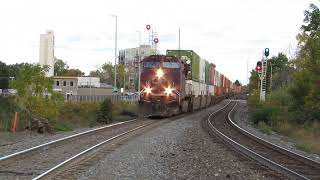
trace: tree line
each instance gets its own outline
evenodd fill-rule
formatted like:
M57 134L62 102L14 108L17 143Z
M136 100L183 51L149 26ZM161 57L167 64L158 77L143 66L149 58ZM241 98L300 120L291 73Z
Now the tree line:
M298 45L297 53L295 57L289 60L284 53L280 53L276 56L274 56L268 60L267 79L267 96L265 104L258 101L259 97L258 86L259 81L258 74L254 69L251 73L249 88L250 93L249 106L252 118L255 123L262 121L271 126L279 122L287 121L301 125L314 122L320 122L320 13L319 9L316 5L312 4L310 5L311 11L306 10L304 13L304 25L301 26L301 32L297 35ZM271 65L272 67L272 74L271 71Z

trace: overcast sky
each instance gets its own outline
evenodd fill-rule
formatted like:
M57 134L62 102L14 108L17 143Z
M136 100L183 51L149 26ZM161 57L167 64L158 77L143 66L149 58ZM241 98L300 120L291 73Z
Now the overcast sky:
M115 19L109 15L114 14L118 16L118 49L137 47L139 40L137 30L142 32L142 44L148 44L148 32L145 27L149 23L158 34L159 40L158 49L163 53L168 49L178 49L178 29L181 28L181 49L191 49L198 53L201 57L217 65L217 69L233 81L238 79L245 85L247 81L247 61L250 69L254 68L256 61L261 59L263 49L269 46L271 56L281 52L293 55L297 43L295 37L300 31L300 27L303 22L303 11L309 9L309 3L319 5L319 1L313 0L211 0L157 0L89 0L85 1L77 0L2 0L0 4L0 60L8 64L26 62L35 63L39 61L39 48L40 34L53 29L55 36L55 56L67 62L71 68L78 68L87 73L106 62L114 62L114 43Z

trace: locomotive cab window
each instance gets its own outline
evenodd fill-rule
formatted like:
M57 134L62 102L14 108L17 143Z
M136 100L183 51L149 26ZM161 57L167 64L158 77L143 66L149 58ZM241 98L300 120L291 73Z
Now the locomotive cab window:
M177 62L163 62L163 67L166 68L176 69L180 68L179 63Z
M152 61L148 61L150 62L144 62L143 65L144 70L148 70L155 67L159 67L160 66L160 62Z

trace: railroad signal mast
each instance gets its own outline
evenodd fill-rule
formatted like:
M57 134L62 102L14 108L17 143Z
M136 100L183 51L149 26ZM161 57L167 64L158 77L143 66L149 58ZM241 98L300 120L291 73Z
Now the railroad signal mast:
M267 68L269 52L269 48L265 48L264 51L264 56L262 57L262 61L258 61L257 63L256 70L258 73L260 81L260 101L263 102L265 101L266 92L267 84L266 78L267 76Z

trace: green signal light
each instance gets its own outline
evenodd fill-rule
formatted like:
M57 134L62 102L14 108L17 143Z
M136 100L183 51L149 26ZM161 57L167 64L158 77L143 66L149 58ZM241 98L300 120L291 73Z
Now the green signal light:
M264 53L264 54L267 58L269 55L269 48L265 48Z

